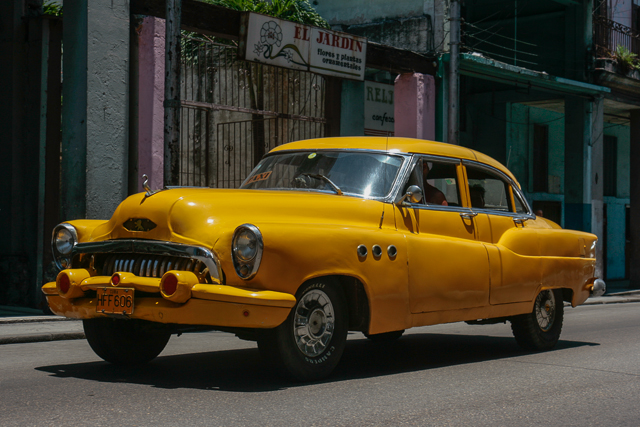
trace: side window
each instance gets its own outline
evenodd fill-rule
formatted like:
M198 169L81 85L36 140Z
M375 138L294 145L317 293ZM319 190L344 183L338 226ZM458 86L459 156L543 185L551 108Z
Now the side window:
M509 201L510 196L509 189L509 184L499 176L483 169L467 166L467 174L468 178L471 203L473 208L506 212L511 212Z
M424 204L431 205L460 206L459 186L456 169L456 164L443 162L433 161L430 159L421 159L415 167L422 169L422 186L424 193Z

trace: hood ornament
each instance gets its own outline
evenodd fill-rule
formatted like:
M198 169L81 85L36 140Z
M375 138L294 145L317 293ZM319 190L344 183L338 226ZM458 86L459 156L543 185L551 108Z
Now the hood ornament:
M142 186L143 184L143 188L146 192L145 194L145 198L151 196L156 193L162 190L159 189L159 190L152 191L149 186L148 181L149 183L149 179L147 175L143 173L142 177L144 180Z

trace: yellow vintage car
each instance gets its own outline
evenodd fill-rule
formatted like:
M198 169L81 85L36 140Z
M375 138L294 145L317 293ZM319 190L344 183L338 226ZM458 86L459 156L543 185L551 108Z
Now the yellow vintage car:
M42 286L51 310L58 315L83 319L86 338L97 355L109 362L128 365L148 362L162 351L172 333L209 329L232 332L242 338L256 340L261 354L284 374L299 380L314 380L328 376L341 359L348 331L360 331L373 341L398 339L406 328L452 322L487 323L510 321L517 343L529 350L548 350L558 342L563 320L563 300L575 307L592 295L604 294L605 283L594 276L596 235L559 228L557 224L533 214L515 178L503 165L481 153L458 146L406 138L349 137L299 141L276 147L261 160L239 189L175 188L132 195L121 203L110 220L79 220L62 223L54 229L52 248L61 271L55 281Z

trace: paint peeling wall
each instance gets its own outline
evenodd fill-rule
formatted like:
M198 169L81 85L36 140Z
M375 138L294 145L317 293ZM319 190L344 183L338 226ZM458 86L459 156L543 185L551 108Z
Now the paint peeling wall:
M312 4L316 11L332 25L340 24L347 25L356 25L369 23L390 18L419 16L425 14L431 14L434 6L434 0L427 1L423 0L405 0L399 1L377 0L370 0L363 2L356 6L354 2L350 2L342 0L314 0Z
M128 0L113 0L109 2L89 0L88 9L88 63L87 76L88 82L87 119L87 218L109 218L119 203L127 194L128 166L129 100L128 95L130 38L129 34L130 14Z
M334 0L318 0L313 2L313 6L330 24L334 29L366 37L370 40L379 43L423 53L437 51L448 50L448 21L444 15L446 9L442 3L434 0L407 0L393 2L378 0L370 0L362 7L354 7L353 3Z

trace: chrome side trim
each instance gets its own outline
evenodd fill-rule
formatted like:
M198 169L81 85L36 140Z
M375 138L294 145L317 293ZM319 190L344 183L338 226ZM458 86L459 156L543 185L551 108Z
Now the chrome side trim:
M222 273L219 260L214 252L204 247L163 241L124 239L119 240L110 240L95 242L78 243L72 251L72 256L79 254L108 253L125 253L148 254L164 256L186 257L196 259L204 263L207 267L212 278L222 281ZM158 261L153 265L153 270L156 271Z

